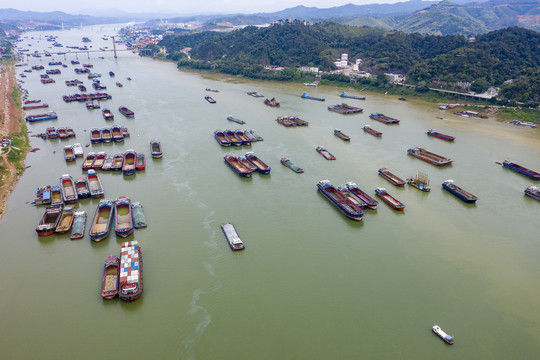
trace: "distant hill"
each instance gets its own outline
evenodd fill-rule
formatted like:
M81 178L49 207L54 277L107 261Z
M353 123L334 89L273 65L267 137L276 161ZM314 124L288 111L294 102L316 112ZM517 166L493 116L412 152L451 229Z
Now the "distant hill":
M93 25L96 24L115 23L122 22L122 19L110 17L96 17L85 15L73 15L58 11L50 12L21 11L9 8L11 9L0 9L0 22L3 22L20 25L31 23L39 27L59 27L63 24L67 26Z

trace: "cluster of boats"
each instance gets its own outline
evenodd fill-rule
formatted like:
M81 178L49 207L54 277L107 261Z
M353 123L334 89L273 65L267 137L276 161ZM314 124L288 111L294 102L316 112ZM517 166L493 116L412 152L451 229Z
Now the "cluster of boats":
M277 122L282 125L286 127L304 126L308 126L309 122L306 121L301 119L297 116L278 116L276 119Z
M344 185L338 187L334 187L329 180L320 180L317 185L319 191L341 212L347 217L356 220L362 220L364 213L364 208L373 209L373 210L377 208L378 202L362 190L353 182L349 182Z
M75 137L76 135L74 131L71 127L60 127L56 128L52 127L48 127L44 133L39 134L39 136L43 139L67 139L71 137Z
M109 155L104 152L89 152L81 166L83 171L89 171L90 169L108 171L122 171L124 175L133 175L137 171L145 170L146 165L144 153L140 152L140 153L135 152L135 150L130 149L123 153L118 153L114 155Z
M91 143L95 144L103 142L103 143L107 143L112 141L117 142L123 142L125 137L129 137L129 132L127 128L128 127L115 125L111 127L106 126L100 129L96 128L91 129L90 134L90 139Z
M225 163L228 165L240 176L249 178L253 172L257 171L262 174L269 174L271 170L270 166L265 163L256 155L252 152L248 152L243 156L237 156L232 154L228 154L224 156Z
M121 249L120 258L114 255L108 256L104 265L101 290L101 296L105 299L112 299L117 296L124 301L131 302L137 300L142 295L143 289L143 263L141 251L141 247L137 241L131 241L121 243Z
M97 93L83 94L63 95L62 98L65 102L71 102L75 101L80 102L85 102L89 100L107 100L112 99L112 95L105 93L101 93Z
M246 130L236 129L237 130L228 129L224 130L218 129L214 131L214 136L216 140L221 146L228 147L232 145L235 146L251 146L252 142L262 141L263 139L261 136L257 134L255 130L251 129Z

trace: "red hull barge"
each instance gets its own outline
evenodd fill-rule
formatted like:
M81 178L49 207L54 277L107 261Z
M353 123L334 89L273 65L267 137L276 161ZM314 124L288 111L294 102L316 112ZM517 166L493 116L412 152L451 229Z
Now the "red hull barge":
M399 124L400 122L400 120L383 115L385 114L379 113L372 113L370 116L371 119L381 122L385 124Z
M387 192L386 189L378 187L375 191L376 195L383 201L391 207L396 210L401 211L405 208L405 205L398 200L396 199Z
M453 142L455 139L455 137L441 133L438 132L434 129L429 129L426 133L427 135L439 138L446 141Z
M252 171L248 168L235 156L231 154L227 154L224 158L225 162L239 175L243 177L251 177Z
M333 155L327 150L322 146L320 146L316 148L316 151L322 155L326 160L334 160L337 158Z
M362 190L353 182L348 182L347 181L346 186L349 191L350 192L361 200L365 203L367 208L375 210L377 208L378 202L369 195Z
M412 148L407 150L408 154L415 157L419 159L427 162L436 166L442 166L449 165L454 161L450 159L430 152L421 147Z
M52 235L55 231L61 216L62 212L62 205L56 205L54 206L47 207L45 212L43 216L36 229L36 231L39 236L45 236Z
M383 133L379 131L377 131L373 129L368 125L365 125L363 128L364 131L376 137L381 137Z
M534 180L540 180L540 173L534 171L517 164L513 161L509 159L508 159L503 162L503 166L528 177Z
M406 182L397 176L392 173L386 168L380 168L378 171L379 175L380 175L393 184L397 186L402 187L404 186Z
M364 214L362 208L353 202L332 185L329 180L321 180L317 185L319 191L336 207L341 211L344 215L353 220L361 221Z

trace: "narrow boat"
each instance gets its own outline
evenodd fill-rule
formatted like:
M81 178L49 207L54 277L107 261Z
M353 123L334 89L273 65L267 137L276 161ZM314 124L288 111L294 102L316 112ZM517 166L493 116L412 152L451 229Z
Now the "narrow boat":
M236 118L231 115L229 115L228 117L227 115L227 120L235 122L239 124L246 124L246 122L242 120Z
M60 186L52 186L51 189L51 204L52 206L57 205L63 205L63 200L62 191Z
M120 127L116 125L113 125L111 129L112 134L112 138L114 142L120 142L124 141L124 136Z
M134 117L134 112L126 107L124 106L120 106L118 109L120 113L126 117Z
M502 164L504 168L505 167L516 172L526 176L534 180L540 180L540 173L534 171L517 164L513 161L509 159L506 159Z
M57 133L55 128L53 127L48 127L46 130L47 138L50 139L54 139L58 138L58 133Z
M216 140L221 146L228 147L232 144L231 140L222 130L218 129L214 132L214 136Z
M306 92L304 92L301 96L301 98L305 99L309 99L319 101L325 101L325 99L323 98L315 97L311 96Z
M245 156L250 163L254 165L261 174L269 174L271 170L271 168L266 164L252 152L247 152Z
M119 87L123 87L123 84L119 82L116 82L116 86Z
M101 290L101 294L102 298L107 299L112 299L118 295L118 285L120 269L120 259L116 256L112 255L107 257L104 266L103 273Z
M106 155L102 166L101 169L101 170L106 171L111 170L111 168L113 161L113 156L111 155Z
M278 101L274 98L270 99L265 99L264 104L265 102L265 105L273 107L279 107L280 105L279 101Z
M110 127L104 127L100 130L101 132L101 139L103 143L109 143L113 140L112 136L112 132Z
M221 224L221 228L229 245L231 249L231 250L236 251L246 249L236 230L233 224L231 223L223 223L225 224Z
M457 197L463 201L467 203L474 203L479 199L476 196L464 190L456 185L455 185L453 180L446 180L442 185L443 189L444 189Z
M252 171L248 168L235 156L231 154L227 154L224 158L225 162L239 175L243 177L251 177Z
M138 202L132 202L131 206L132 210L132 212L133 224L134 228L139 228L146 227L147 225L146 219L142 205Z
M397 176L392 173L386 168L380 168L378 171L379 175L380 175L393 184L397 186L402 187L404 186L406 182Z
M87 181L89 188L90 194L92 198L99 198L104 196L104 191L101 182L97 173L93 169L89 169L87 175Z
M342 92L339 97L348 98L360 100L364 100L367 98L359 96L354 96L347 93L349 92Z
M356 183L352 182L347 182L345 185L349 191L351 193L355 196L357 197L365 203L367 208L374 210L377 208L378 202L369 195L359 188Z
M112 217L114 212L113 201L106 199L101 199L95 213L91 228L89 234L92 241L98 242L102 240L108 236L110 231Z
M385 114L379 113L371 113L369 117L374 120L381 122L385 124L399 124L400 122L400 120L383 115Z
M116 154L115 154L113 158L113 162L110 169L114 171L118 171L122 170L122 168L124 160L124 154L120 153Z
M128 131L127 127L123 126L121 126L122 135L125 137L129 137L130 135L129 131Z
M226 136L230 139L232 145L237 146L241 146L242 144L242 140L238 138L238 137L234 131L230 129L226 129L224 132Z
M257 141L257 138L252 134L250 130L245 130L244 133L245 135L252 143Z
M448 344L454 344L453 336L450 335L444 332L439 326L435 324L432 328L432 331L437 335L444 341Z
M385 188L379 187L375 190L376 195L387 204L391 207L396 210L401 211L405 208L405 205L398 200L396 199L387 192Z
M109 71L109 75L110 77L114 77L115 75L116 74L112 71Z
M110 109L104 108L102 110L102 114L105 120L113 120L114 118L114 116Z
M122 243L120 265L119 288L118 294L121 299L128 302L136 300L142 295L143 289L143 266L141 250L140 246L137 241L131 241Z
M94 109L93 101L91 100L87 100L85 103L86 108L89 109Z
M57 112L52 111L44 114L33 115L29 115L25 117L25 120L29 122L33 122L45 120L57 119L58 117L56 113Z
M259 93L255 91L250 91L252 92L247 92L247 94L251 96L256 98L260 97L264 97L264 95Z
M79 239L83 237L85 232L87 215L85 211L76 211L74 215L74 218L70 236L70 239Z
M428 151L421 147L416 147L407 150L408 154L422 160L434 165L438 166L442 166L449 165L453 162L453 160L436 154Z
M95 99L92 101L93 105L94 110L95 109L99 109L100 107L100 102L96 99Z
M69 136L65 127L59 127L58 129L57 127L57 131L60 139L68 139Z
M453 142L455 139L455 137L441 133L438 132L434 129L429 129L426 133L427 135L439 138L446 141Z
M47 207L43 216L36 228L36 231L39 236L45 236L52 235L55 231L61 215L62 213L62 205L55 205L53 206Z
M122 169L123 174L128 176L134 174L136 169L136 165L135 163L136 157L136 153L134 150L130 149L126 151L124 155L124 159Z
M242 141L242 145L247 146L251 146L251 140L245 135L244 131L240 130L241 129L236 129L234 132L238 139Z
M95 152L91 152L87 154L87 155L81 166L82 170L85 171L91 169L93 163L96 156L96 154Z
M72 205L66 205L63 210L60 218L55 230L56 233L62 234L66 233L71 230L74 219L75 209L76 208Z
M329 180L320 180L317 185L319 191L336 207L346 216L351 219L359 221L363 219L364 212L361 207L360 207L346 197L337 189L331 184Z
M43 108L48 108L49 106L48 104L44 103L36 105L23 105L23 110L29 110Z
M347 185L342 185L337 187L337 189L342 195L348 199L353 203L358 206L362 208L366 207L367 205L363 200L359 198L350 191L346 186Z
M150 142L150 146L151 154L152 158L162 158L162 154L163 156L161 145L159 141L157 140L151 140Z
M79 91L84 92L88 91L87 90L87 89L84 85L80 84L78 86Z
M354 114L363 112L363 109L358 107L351 106L345 103L334 105L328 107L328 110L342 114L348 115L349 114Z
M67 146L64 146L64 157L66 162L70 162L75 161L76 158L74 152L73 146L69 145L65 145Z
M136 170L139 171L145 170L145 157L144 153L137 153L136 158Z
M65 127L66 131L68 135L68 137L75 137L76 135L72 127Z
M74 180L75 186L77 193L78 198L81 199L90 197L90 193L89 186L86 179L84 178L78 178Z
M263 141L264 139L257 133L256 132L254 129L249 129L251 130L246 130L248 131L252 134L251 135L255 137L257 141Z
M304 170L296 165L287 157L282 157L280 161L283 165L287 167L293 171L297 173L303 173L304 171Z
M322 155L326 160L334 160L337 158L333 155L322 146L318 146L316 149L316 151Z
M60 184L61 188L62 196L64 203L69 204L74 203L78 201L78 198L76 189L75 184L72 178L69 174L63 174L60 179Z
M533 199L538 200L540 201L540 188L537 186L530 186L525 189L524 193L528 196L532 197Z
M114 228L117 235L123 238L125 238L132 233L134 228L133 225L131 205L131 200L125 196L121 196L116 199L115 204L115 215Z
M209 103L213 104L217 103L216 102L213 98L207 95L207 96L204 97L206 101L207 100Z
M239 161L252 172L253 172L257 171L257 167L253 164L247 160L246 156L238 156Z
M91 133L90 141L95 144L96 143L100 143L102 140L101 135L101 131L97 128L93 128L90 133Z
M381 137L383 133L379 131L372 129L369 125L365 125L362 129L366 132L372 135L377 137Z
M97 170L101 170L102 167L105 160L106 154L105 152L98 152L91 166L92 169Z
M429 186L429 180L427 175L423 173L419 172L416 176L417 177L412 177L412 176L406 179L407 183L408 184L420 190L425 192L429 192L431 189Z
M350 141L350 137L342 132L341 129L335 129L334 131L334 135L341 139L345 141Z
M207 88L204 90L211 92L215 92L215 93L219 92L219 90L208 88Z

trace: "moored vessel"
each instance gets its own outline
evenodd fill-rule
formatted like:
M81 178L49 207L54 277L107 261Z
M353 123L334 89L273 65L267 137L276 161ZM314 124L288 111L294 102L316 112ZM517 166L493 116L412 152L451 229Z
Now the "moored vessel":
M247 146L251 146L251 140L245 135L244 131L240 129L236 129L234 132L237 138L242 141L242 145Z
M376 137L380 137L384 134L382 132L372 129L369 125L365 125L362 129L366 132Z
M80 143L75 143L73 146L74 155L77 157L82 157L84 154L82 146Z
M303 173L304 171L305 170L296 165L287 157L282 157L280 161L283 165L287 167L293 171L297 173Z
M144 153L137 153L136 160L136 170L139 171L145 170L145 157Z
M134 228L133 223L131 205L131 200L125 196L121 196L116 199L115 204L114 217L115 219L114 224L114 228L117 235L123 238L125 238L132 233Z
M428 175L420 172L414 177L410 176L412 177L407 178L407 184L411 185L419 190L426 192L428 192L432 189L429 186L429 180Z
M528 196L532 197L533 199L538 200L540 201L540 188L537 186L530 186L525 189L524 193Z
M307 92L304 92L301 96L301 98L305 99L309 99L319 101L325 101L325 99L323 98L310 96Z
M347 217L354 220L361 221L364 214L362 208L353 202L345 196L337 189L331 184L329 180L320 180L317 185L319 191L341 212Z
M137 241L131 241L122 243L120 263L119 289L118 294L121 299L128 302L136 300L142 295L143 289L143 264L141 250L140 246Z
M400 122L400 120L390 117L383 115L385 114L379 113L371 113L369 117L374 120L381 122L385 124L399 124Z
M163 152L162 154L162 149L161 145L159 141L154 139L150 141L150 146L151 154L152 158L162 158Z
M327 160L334 160L337 158L333 155L327 150L322 146L318 146L316 149L316 151L320 154Z
M72 205L67 205L63 208L62 213L56 228L55 231L57 233L62 234L66 233L71 230L74 218L75 211L75 207Z
M113 120L114 118L114 116L111 110L107 108L103 108L102 110L102 114L105 120Z
M97 170L101 170L106 157L106 153L104 152L98 152L91 166L92 169Z
M47 207L43 216L36 228L36 231L39 236L48 236L53 234L60 219L62 212L62 205L52 205L54 206Z
M220 145L225 147L229 147L232 143L231 139L222 131L222 130L218 129L214 132L214 136L216 140Z
M328 110L331 111L346 115L349 114L354 114L363 112L362 108L352 106L345 103L334 105L328 107Z
M216 102L213 98L207 95L207 96L204 97L206 101L207 100L209 103L213 104L217 103Z
M237 157L232 154L226 154L224 157L225 162L239 175L243 177L251 177L252 171L241 162Z
M123 169L122 168L124 160L124 154L120 153L116 154L115 154L113 158L113 162L110 169L115 171L119 171Z
M131 205L132 211L133 225L135 229L139 228L146 227L147 223L144 211L142 206L140 202L132 202Z
M540 173L534 171L517 164L513 161L509 159L506 159L502 164L504 168L505 167L516 172L526 176L534 180L540 180Z
M271 99L265 99L264 104L273 107L279 107L281 103L274 98Z
M134 112L128 108L124 106L120 106L118 109L120 113L126 117L134 117Z
M75 161L76 158L74 152L73 146L69 145L65 145L67 146L64 146L64 158L66 162L70 162Z
M231 250L236 251L246 249L236 230L233 224L231 223L225 223L220 225L224 234L228 242L231 249Z
M351 95L347 92L342 92L339 97L348 98L360 100L365 100L366 98L364 97Z
M107 257L104 266L102 282L101 293L102 298L107 299L112 299L117 296L118 292L118 284L120 269L120 259L116 256L112 255Z
M455 137L438 132L434 129L429 129L426 133L427 135L439 138L446 141L453 142L455 139Z
M114 212L113 201L106 199L101 199L95 213L91 228L89 234L92 241L98 242L102 240L108 236L110 231L112 217Z
M101 131L97 128L93 128L90 132L90 139L91 143L95 143L93 144L100 143L102 140L101 135Z
M86 157L81 166L82 170L85 171L91 169L93 163L96 156L96 153L94 152L89 152Z
M376 195L387 204L391 207L396 210L401 211L405 208L405 205L395 198L389 194L385 188L379 187L375 190Z
M29 115L25 117L25 120L29 122L33 122L45 120L57 119L58 117L56 113L57 112L52 111L44 114L33 115Z
M257 171L261 173L262 174L269 174L271 170L271 168L252 152L248 152L245 156L246 156L247 160L256 167Z
M74 180L78 198L81 199L90 197L90 193L88 184L86 179L84 178L78 178Z
M104 191L101 182L97 173L93 169L89 169L87 175L87 181L89 188L90 194L92 198L99 198L104 196Z
M60 179L60 187L61 185L62 196L64 203L69 204L77 202L78 199L76 190L74 182L72 178L69 174L63 174Z
M467 203L474 203L479 199L476 196L455 185L453 180L446 180L442 185L443 189L444 189L457 197L463 201Z
M246 124L246 122L242 120L236 118L231 115L229 115L228 117L227 115L227 120L235 122L239 124Z
M112 137L113 141L116 142L123 142L124 140L124 136L120 127L116 125L115 125L111 127Z
M122 170L123 174L128 176L134 174L136 170L136 152L131 149L126 151L124 155L124 159L122 167Z
M335 129L334 131L334 135L341 139L345 141L350 141L350 137L342 132L341 129Z
M103 127L101 130L101 139L103 143L109 143L113 140L112 135L111 128L109 127Z
M432 327L432 331L437 335L444 341L448 344L454 344L453 336L450 335L445 332L436 324Z
M365 192L357 186L357 184L353 182L347 182L345 185L349 191L350 192L361 200L365 203L367 208L374 210L377 208L378 202Z
M230 129L226 129L225 131L224 129L224 133L230 140L232 145L237 146L241 146L242 144L242 140L239 138L238 137L234 131Z
M74 215L74 218L70 236L70 239L79 239L83 237L85 232L87 215L85 211L76 211Z
M387 180L393 184L397 186L402 187L405 185L405 181L400 178L394 174L390 172L387 168L380 168L378 171L379 175L380 175Z
M434 165L438 166L442 166L449 165L454 161L450 159L436 154L428 151L421 147L416 147L407 150L408 154Z

